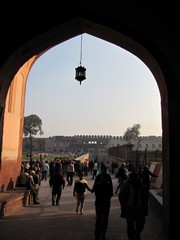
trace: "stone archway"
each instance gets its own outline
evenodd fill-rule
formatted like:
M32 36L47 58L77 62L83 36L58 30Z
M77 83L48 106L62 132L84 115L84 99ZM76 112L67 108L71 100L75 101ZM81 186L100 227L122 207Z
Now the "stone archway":
M37 38L23 45L21 49L17 50L8 60L0 73L1 85L2 86L0 91L1 95L0 101L1 113L1 135L2 137L0 142L1 154L1 174L0 178L1 186L1 190L5 189L6 190L11 180L15 185L16 179L19 173L21 161L22 141L22 134L23 124L25 92L28 73L38 57L52 47L82 33L87 33L112 43L125 49L140 58L152 72L157 82L161 96L163 139L163 147L164 171L164 175L168 176L168 136L168 113L167 91L163 74L158 64L152 54L141 44L124 34L93 22L78 18L62 24L57 27L53 28L41 35ZM163 180L166 186L166 190L164 197L164 207L166 210L166 215L168 215L169 193L168 189L169 187L168 178ZM20 97L19 100L15 97ZM7 71L9 74L5 74Z

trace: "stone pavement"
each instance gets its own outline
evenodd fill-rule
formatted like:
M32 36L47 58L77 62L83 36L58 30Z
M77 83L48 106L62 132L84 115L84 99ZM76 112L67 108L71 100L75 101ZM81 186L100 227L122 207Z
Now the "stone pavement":
M88 192L88 195L85 201L84 215L80 215L75 212L76 200L73 196L73 187L68 187L66 186L62 193L61 202L60 206L51 206L51 189L48 184L48 180L46 181L42 181L39 197L40 205L34 205L32 204L17 211L12 215L0 220L0 240L9 240L15 238L19 240L57 240L61 239L64 240L94 240L95 211L94 204L94 194ZM112 197L111 209L109 219L109 223L106 238L108 240L128 240L126 230L126 223L125 219L120 218L120 207L117 194ZM152 209L150 204L149 209L149 216L146 217L146 223L142 235L142 240L165 240L166 236L160 220L158 214ZM91 175L86 177L90 187L92 187L94 180L91 179ZM114 188L115 191L117 184L117 179L112 176Z

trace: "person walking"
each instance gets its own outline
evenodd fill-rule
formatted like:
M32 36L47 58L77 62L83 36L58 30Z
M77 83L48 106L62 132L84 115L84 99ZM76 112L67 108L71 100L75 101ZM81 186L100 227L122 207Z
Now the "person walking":
M89 188L87 180L83 178L83 174L81 171L79 174L79 179L76 180L74 186L73 192L73 196L75 196L77 200L76 207L76 212L77 214L80 209L80 214L83 215L84 203L85 199L87 196L87 190L91 192L93 191Z
M46 182L48 174L49 170L49 164L47 160L43 163L42 168L42 180L45 180Z
M93 172L92 175L93 173L92 178L93 180L96 176L98 168L98 164L97 161L95 161L93 167Z
M120 167L117 172L117 173L115 177L118 178L118 185L115 191L115 194L119 193L117 192L120 191L122 185L124 184L128 177L128 169L126 168L126 164L124 163L122 163Z
M121 217L126 219L127 225L127 231L128 239L131 240L141 240L141 234L144 228L145 221L145 217L148 216L148 194L146 189L144 185L139 179L137 173L133 171L129 175L128 179L127 180L124 184L119 193L119 198L121 209Z
M75 174L75 170L73 161L70 161L67 166L67 177L66 175L67 183L68 183L67 186L72 186L73 182L74 174Z
M103 164L102 163L101 172L96 176L92 190L93 193L94 191L95 197L95 210L96 214L95 229L95 233L94 231L95 236L95 240L106 240L106 233L108 225L109 215L111 203L111 198L113 195L113 187L112 180L110 174L107 173L107 169L105 165Z
M56 202L56 206L58 206L59 205L62 192L62 188L63 190L65 186L65 179L62 173L61 173L59 168L57 167L56 167L53 174L51 175L49 180L49 184L52 189L52 206L54 206Z

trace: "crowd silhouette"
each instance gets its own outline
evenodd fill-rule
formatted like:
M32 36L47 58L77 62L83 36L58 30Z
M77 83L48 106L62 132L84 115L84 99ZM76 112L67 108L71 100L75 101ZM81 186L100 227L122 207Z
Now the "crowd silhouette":
M65 187L72 187L72 194L76 199L75 212L84 215L84 207L85 199L87 196L87 191L94 195L95 199L94 205L96 218L95 217L94 236L94 240L106 240L106 233L108 230L108 222L111 205L111 198L117 194L120 205L119 204L120 217L126 219L127 227L127 235L129 240L141 240L141 234L144 228L145 221L145 217L148 216L148 197L150 186L150 176L154 177L158 177L149 170L148 166L144 166L141 171L135 171L135 167L131 164L126 164L125 162L108 164L102 161L97 161L97 159L89 164L89 169L86 165L86 170L82 171L84 166L72 159L56 158L48 162L47 158L43 161L34 161L29 164L25 162L22 166L19 183L20 186L25 186L30 190L34 204L40 204L39 197L39 192L42 180L43 181L49 180L49 186L52 188L51 195L52 206L57 206L60 204L62 192ZM117 186L114 193L113 190L113 186L112 177L117 178ZM93 182L92 189L91 189L86 178L90 175Z

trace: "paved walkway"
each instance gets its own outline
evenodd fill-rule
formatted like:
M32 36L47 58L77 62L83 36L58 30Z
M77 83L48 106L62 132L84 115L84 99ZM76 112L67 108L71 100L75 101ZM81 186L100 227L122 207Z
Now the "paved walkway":
M0 240L10 240L15 238L19 240L71 240L94 240L95 211L94 206L94 194L88 192L88 195L85 201L84 215L80 215L75 212L76 200L72 193L73 189L72 187L65 187L62 193L61 202L60 206L51 206L51 189L48 184L48 180L42 182L40 189L40 205L30 205L19 210L13 214L13 215L0 220ZM108 228L106 236L107 240L128 240L126 230L126 223L125 219L120 218L120 207L117 195L113 195ZM160 221L156 213L149 206L149 215L146 219L146 222L144 230L142 234L142 240L165 240L164 232ZM86 177L90 187L92 187L94 180L91 179L91 176ZM117 180L113 176L114 191L117 185Z

